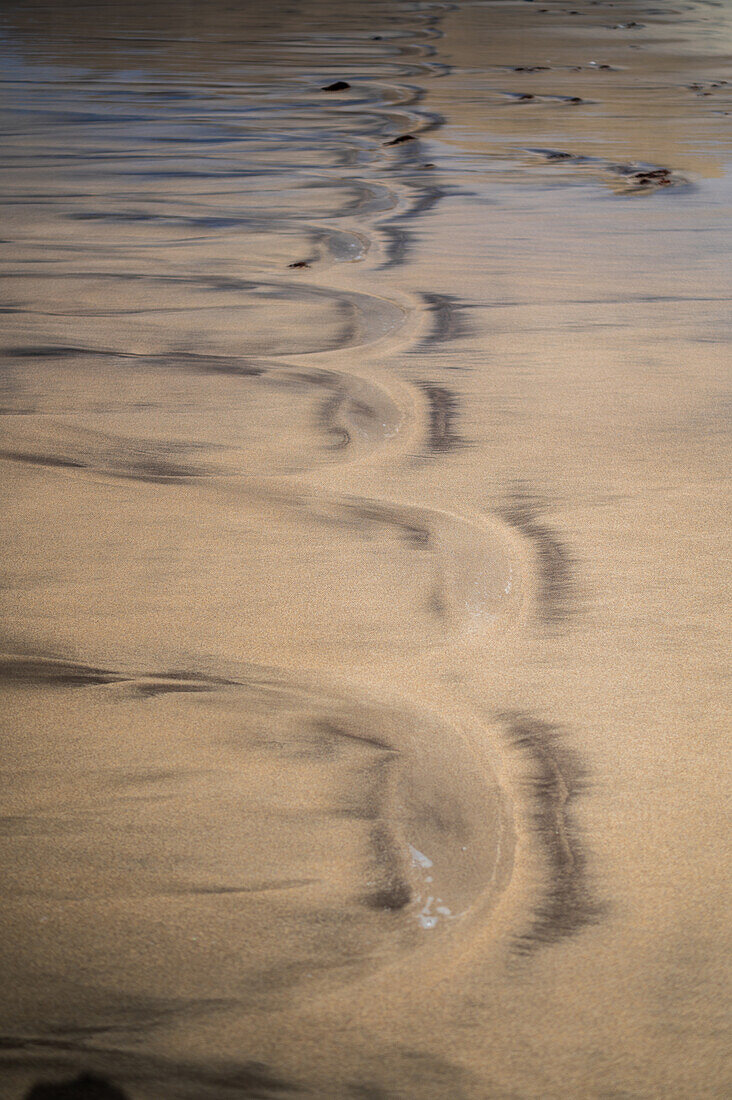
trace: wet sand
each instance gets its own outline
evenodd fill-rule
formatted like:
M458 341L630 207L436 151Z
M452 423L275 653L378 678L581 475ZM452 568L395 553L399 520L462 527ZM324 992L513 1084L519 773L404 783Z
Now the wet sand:
M711 0L592 2L278 0L265 6L159 0L106 6L9 0L1 9L3 320L0 342L2 833L0 1096L23 1098L34 1083L98 1074L134 1100L231 1097L622 1098L729 1096L728 836L725 828L728 445L732 129L732 13Z

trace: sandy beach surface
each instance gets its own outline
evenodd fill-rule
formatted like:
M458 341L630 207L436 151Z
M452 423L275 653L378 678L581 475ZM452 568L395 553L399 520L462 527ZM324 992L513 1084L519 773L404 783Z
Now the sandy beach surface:
M270 0L5 1L0 8L2 323L0 327L0 678L2 737L0 800L0 1097L21 1100L35 1084L96 1075L79 1096L157 1100L292 1097L428 1100L693 1100L731 1095L727 681L732 175L732 6L713 0Z

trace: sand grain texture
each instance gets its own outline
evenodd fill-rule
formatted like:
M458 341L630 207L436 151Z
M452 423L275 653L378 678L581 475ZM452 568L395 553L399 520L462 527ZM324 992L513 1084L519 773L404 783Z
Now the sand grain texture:
M726 765L725 670L730 281L730 11L710 0L514 3L509 0L310 0L261 4L9 1L2 6L2 326L0 338L0 691L2 695L0 1096L213 1100L229 1096L369 1098L718 1098L729 1095L727 843L721 786Z

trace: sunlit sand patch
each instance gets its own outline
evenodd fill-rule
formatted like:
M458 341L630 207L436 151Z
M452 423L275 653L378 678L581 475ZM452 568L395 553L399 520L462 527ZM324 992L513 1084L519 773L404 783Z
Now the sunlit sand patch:
M721 1088L720 853L723 841L714 756L721 696L718 469L722 435L720 251L725 243L727 145L718 121L728 94L717 79L729 34L719 4L604 4L309 2L261 5L5 0L2 49L9 76L0 187L8 209L1 411L0 608L11 640L3 643L5 923L0 1070L18 1097L39 1077L102 1073L138 1100L216 1100L228 1093L325 1097L696 1096Z
M5 355L5 387L0 452L6 459L141 479L178 480L204 476L285 474L336 462L349 462L388 449L416 418L415 401L396 381L384 385L349 373L232 356L99 357L74 348L30 347L9 350ZM82 384L87 398L80 409L75 395Z
M461 745L459 734L430 713L336 694L325 686L301 684L268 669L254 669L235 680L194 673L106 672L59 660L6 655L0 663L14 735L3 762L14 783L5 789L1 818L5 844L14 855L7 864L4 925L13 931L14 951L4 959L17 992L13 1019L3 1019L4 1032L43 1034L75 1027L100 1021L97 1000L108 996L107 1026L125 1032L125 1004L134 997L153 1019L162 998L181 1011L219 998L255 1011L288 997L295 986L353 980L455 929L463 913L506 880L495 875L505 823L501 795L489 770ZM440 927L425 918L424 871L429 866L430 890L439 896ZM42 943L46 978L41 988L32 979L32 961ZM71 959L85 978L76 995L66 981ZM49 737L43 744L32 737L33 724L45 713ZM167 739L152 741L145 734L152 720L171 731ZM81 718L86 726L82 754L76 733ZM32 871L40 859L46 868L41 878ZM146 684L171 689L149 694Z
M194 351L205 354L272 355L300 354L356 346L374 341L399 328L405 318L402 307L376 296L289 283L261 283L229 276L169 277L101 272L64 278L29 276L14 281L7 310L5 339L20 344L32 343L42 329L45 339L54 344L82 345L101 352L156 354ZM272 311L277 315L277 330L272 329Z
M448 643L455 637L492 631L513 620L522 605L521 560L506 526L477 517L473 520L437 510L359 498L344 500L224 483L219 488L193 480L177 487L141 483L132 494L126 485L21 462L7 463L3 568L8 579L21 574L31 546L43 539L52 565L18 589L9 584L0 595L0 605L11 624L25 617L51 641L65 644L85 636L91 652L124 652L146 662L159 650L161 628L173 646L195 644L212 653L232 653L241 659L267 660L273 650L294 655L300 646L322 646L322 653L362 655L375 648L415 650ZM62 528L55 522L58 477L72 478L63 491L76 502Z

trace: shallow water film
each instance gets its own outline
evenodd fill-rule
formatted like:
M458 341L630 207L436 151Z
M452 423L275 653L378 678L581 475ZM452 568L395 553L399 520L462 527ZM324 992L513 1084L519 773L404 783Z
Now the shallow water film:
M732 6L721 0L129 0L4 0L0 3L2 316L0 328L0 684L2 720L0 807L0 1097L9 1100L220 1100L233 1097L440 1100L679 1100L729 1097L729 846L726 829L729 452L732 202Z

